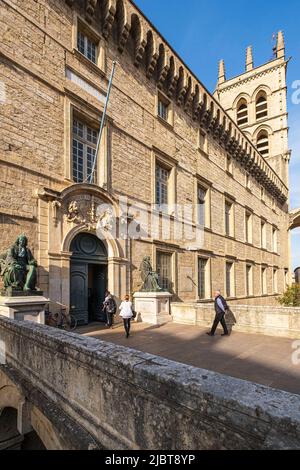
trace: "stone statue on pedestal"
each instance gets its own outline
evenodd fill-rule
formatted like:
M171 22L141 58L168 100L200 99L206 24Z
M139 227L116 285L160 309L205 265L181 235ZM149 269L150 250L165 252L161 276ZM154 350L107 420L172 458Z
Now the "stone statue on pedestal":
M11 291L22 291L28 293L36 290L37 276L37 263L28 247L28 240L25 235L21 235L11 247L4 254L0 255L0 261L1 275L3 279L5 289L9 289Z
M142 287L141 292L161 292L162 290L163 289L159 286L158 279L158 275L157 273L153 271L150 258L149 256L145 256L140 266L141 278L143 282L143 286Z

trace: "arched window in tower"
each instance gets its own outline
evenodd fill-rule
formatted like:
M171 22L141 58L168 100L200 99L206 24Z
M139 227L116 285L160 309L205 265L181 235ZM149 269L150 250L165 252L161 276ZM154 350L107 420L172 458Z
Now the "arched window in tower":
M261 130L257 137L257 149L264 157L268 157L269 155L269 139L268 132L265 130Z
M245 99L241 99L238 104L237 109L237 124L240 126L244 125L248 123L248 108L247 103Z
M268 116L268 110L267 95L263 92L259 94L256 101L256 119L258 120L264 118Z

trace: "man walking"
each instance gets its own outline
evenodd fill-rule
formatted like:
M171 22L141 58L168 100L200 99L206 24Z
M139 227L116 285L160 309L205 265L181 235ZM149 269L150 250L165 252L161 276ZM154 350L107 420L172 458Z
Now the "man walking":
M225 320L225 314L228 309L229 311L229 308L225 299L221 296L221 292L216 290L215 295L215 310L216 314L214 322L211 331L206 334L213 337L220 322L222 326L224 331L225 332L221 335L223 336L228 336L229 334L227 326Z

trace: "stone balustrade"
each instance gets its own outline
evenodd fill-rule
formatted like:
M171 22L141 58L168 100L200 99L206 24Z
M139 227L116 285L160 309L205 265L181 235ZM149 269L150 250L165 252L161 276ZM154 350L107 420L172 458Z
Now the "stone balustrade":
M0 338L5 350L0 368L0 408L11 406L19 410L22 427L29 430L31 425L48 448L164 449L297 449L300 444L300 396L291 394L205 370L177 363L158 357L90 338L29 322L18 322L0 316Z

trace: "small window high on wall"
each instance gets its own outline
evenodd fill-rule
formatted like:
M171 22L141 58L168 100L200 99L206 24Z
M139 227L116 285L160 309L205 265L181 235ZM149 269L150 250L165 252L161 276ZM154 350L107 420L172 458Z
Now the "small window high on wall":
M269 155L269 139L268 132L264 130L258 134L257 141L257 149L264 157L268 157Z
M77 38L77 48L80 53L81 53L92 62L95 64L97 63L97 44L95 40L90 36L82 29L78 29Z
M243 99L239 101L237 109L237 124L240 126L244 125L248 123L248 108L247 103L245 99Z
M264 118L268 116L268 110L267 97L265 93L261 93L258 97L256 101L256 119L258 120Z

